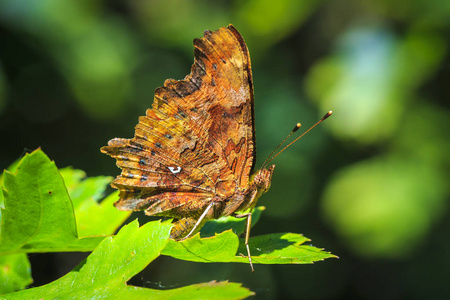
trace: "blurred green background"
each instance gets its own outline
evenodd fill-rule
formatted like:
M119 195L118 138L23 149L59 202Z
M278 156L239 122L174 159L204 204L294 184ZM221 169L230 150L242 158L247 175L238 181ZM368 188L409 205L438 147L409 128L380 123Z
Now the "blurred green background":
M334 115L276 159L277 166L270 191L258 202L267 208L251 235L279 232L299 232L310 238L315 246L323 247L341 257L312 265L258 266L252 275L248 265L188 263L162 257L132 280L131 284L164 289L213 280L239 281L257 293L257 299L420 299L450 296L450 253L448 208L450 169L450 119L449 114L450 70L450 1L399 1L373 0L361 1L269 0L226 1L138 0L128 1L0 0L0 168L5 168L26 151L41 147L59 167L72 166L86 171L89 176L119 174L114 161L98 151L112 137L132 138L138 117L153 103L153 90L169 78L181 79L189 72L193 59L193 38L202 36L204 29L214 30L231 23L242 33L249 47L254 74L258 166L297 122L312 126L327 110L334 110ZM55 280L80 262L86 254L30 254L35 287Z

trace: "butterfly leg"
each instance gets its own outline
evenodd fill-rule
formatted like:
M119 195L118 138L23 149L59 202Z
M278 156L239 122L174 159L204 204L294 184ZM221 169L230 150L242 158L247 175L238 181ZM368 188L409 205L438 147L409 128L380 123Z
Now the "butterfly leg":
M252 214L250 213L245 213L243 214L235 214L234 216L237 218L247 218L246 230L245 239L245 245L247 250L249 262L252 272L254 272L250 251L248 243L249 241L250 230L252 218Z
M213 201L210 202L210 203L202 214L199 218L198 220L190 232L184 237L178 240L178 241L182 241L190 237L192 234L199 226L200 225L207 214L213 206L215 202Z

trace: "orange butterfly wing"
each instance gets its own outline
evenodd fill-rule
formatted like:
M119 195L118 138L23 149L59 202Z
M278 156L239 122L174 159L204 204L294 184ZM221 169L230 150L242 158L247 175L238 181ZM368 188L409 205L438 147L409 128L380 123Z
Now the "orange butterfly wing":
M117 208L124 210L146 210L146 214L182 218L188 216L198 216L211 201L223 201L232 197L236 192L248 189L250 177L255 162L255 146L253 108L253 86L249 53L242 37L234 26L230 25L213 32L205 30L204 37L194 40L194 62L190 74L180 81L166 80L163 87L156 89L152 108L147 110L146 116L140 117L136 129L134 138L130 139L117 138L110 141L101 151L117 159L117 164L123 171L113 182L112 186L120 190L120 198L115 204Z

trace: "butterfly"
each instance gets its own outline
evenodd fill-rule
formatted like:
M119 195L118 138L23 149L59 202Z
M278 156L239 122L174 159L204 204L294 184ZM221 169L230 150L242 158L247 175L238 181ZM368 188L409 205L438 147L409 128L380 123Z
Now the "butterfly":
M269 189L275 165L264 167L254 173L256 156L254 117L254 98L252 74L249 52L243 38L234 26L230 25L214 31L205 30L203 38L194 39L194 61L190 73L182 80L167 79L163 86L156 89L153 104L140 119L135 128L135 135L132 139L114 138L100 150L117 160L117 166L123 170L111 185L120 191L119 199L114 205L121 210L144 210L147 215L171 217L177 219L171 231L171 238L179 240L189 237L200 229L206 221L226 216L233 216L247 219L245 243L251 268L253 269L248 243L251 220L251 211L255 206L259 197Z

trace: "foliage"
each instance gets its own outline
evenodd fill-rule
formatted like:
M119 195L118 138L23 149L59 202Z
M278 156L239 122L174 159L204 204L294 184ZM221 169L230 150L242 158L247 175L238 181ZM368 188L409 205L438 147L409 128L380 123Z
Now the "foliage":
M298 234L288 233L282 234L272 234L254 237L250 239L249 243L252 256L252 261L257 264L304 264L311 263L335 256L314 247L302 244L310 240ZM200 262L235 262L248 263L248 258L244 256L246 252L243 239L239 239L230 229L213 237L205 238L201 239L198 234L187 240L180 242L170 240L169 245L163 250L162 254L167 255L184 260Z
M127 286L126 282L139 272L158 256L167 243L171 227L170 223L150 222L139 228L139 222L135 221L122 228L115 238L106 237L86 260L82 262L71 272L59 279L49 284L9 295L9 299L40 299L46 296L80 299L88 299L97 297L122 299L131 297L133 299L147 299L152 298L177 299L181 297L188 299L216 297L223 299L240 299L253 294L249 291L235 284L225 282L201 284L170 290L163 291Z
M77 231L73 207L62 178L59 173L54 163L50 161L42 151L38 150L28 155L18 165L16 175L6 171L4 175L4 190L5 202L2 211L2 217L0 243L0 253L4 255L27 252L74 251L91 251L104 238L98 237L79 238Z
M0 237L0 253L4 273L0 274L4 280L1 292L6 293L22 289L31 283L30 267L24 253L82 251L93 251L89 257L68 274L49 284L8 295L11 299L38 299L48 295L67 298L114 297L122 298L127 297L140 298L149 297L172 298L200 298L239 299L249 296L252 292L235 283L223 282L212 282L163 291L127 286L126 282L143 269L161 254L183 260L199 262L235 262L248 263L248 259L240 254L246 252L242 242L232 230L223 231L227 224L238 233L242 233L243 225L232 218L224 218L208 223L206 234L219 233L202 239L199 234L180 243L169 239L171 224L167 222L152 221L139 228L137 220L123 227L115 237L110 236L125 220L129 213L118 212L110 208L117 197L116 192L105 198L101 203L97 203L110 179L106 177L86 178L82 171L67 168L59 171L56 165L39 149L24 157L19 163L15 174L5 170L4 177L4 201ZM288 264L311 263L335 256L318 248L302 245L309 239L297 234L287 233L252 237L249 242L255 264ZM263 209L259 208L254 211L256 221Z
M13 292L24 288L29 285L33 282L31 275L31 268L30 263L25 253L16 254L4 255L0 256L0 294Z

